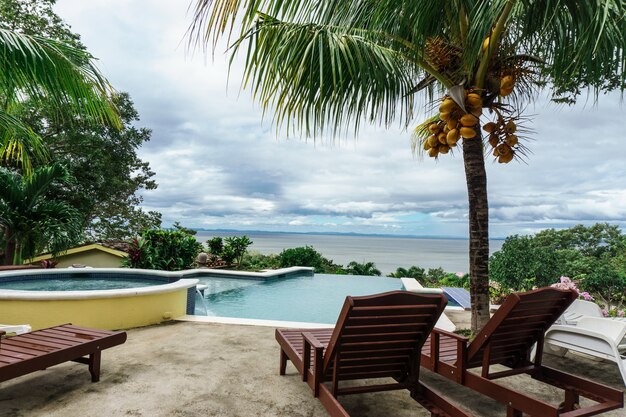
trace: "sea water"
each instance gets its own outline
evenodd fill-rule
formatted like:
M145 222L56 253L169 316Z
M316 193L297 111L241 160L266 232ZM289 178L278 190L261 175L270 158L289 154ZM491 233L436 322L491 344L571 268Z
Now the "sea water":
M332 260L336 263L345 266L352 260L361 263L368 262L374 262L383 275L393 272L399 267L407 268L414 265L427 269L440 267L449 272L467 272L469 268L469 241L464 239L420 238L410 237L366 236L282 233L244 232L199 231L195 237L203 244L209 239L215 236L225 237L246 235L254 242L248 249L265 254L277 254L285 249L309 245L313 247L325 257ZM490 253L499 250L504 240L491 240L490 245Z

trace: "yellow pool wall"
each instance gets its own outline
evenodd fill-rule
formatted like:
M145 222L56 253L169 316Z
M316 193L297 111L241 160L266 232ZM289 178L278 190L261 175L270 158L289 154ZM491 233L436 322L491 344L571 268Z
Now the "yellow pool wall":
M0 316L3 324L30 324L34 330L45 328L65 323L70 323L81 326L112 330L124 329L157 324L186 314L187 296L187 289L183 288L172 292L153 294L132 295L126 297L52 300L0 300Z

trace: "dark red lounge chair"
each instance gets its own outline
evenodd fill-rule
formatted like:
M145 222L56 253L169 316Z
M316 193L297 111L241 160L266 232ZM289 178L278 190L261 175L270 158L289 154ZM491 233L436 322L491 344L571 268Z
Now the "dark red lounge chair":
M623 407L623 392L546 366L541 364L544 333L578 296L575 291L543 288L538 290L510 295L471 343L462 336L435 328L422 350L421 365L426 368L507 405L507 417L531 416L536 417L575 417L590 416ZM532 378L564 390L564 402L559 405L550 404L494 382L493 379L526 373ZM594 400L594 405L580 407L579 396ZM491 372L490 365L505 365L509 369ZM536 343L537 349L534 361L530 361L532 348ZM480 373L470 372L471 368L481 368Z
M280 346L280 374L285 375L287 360L291 361L332 417L350 417L336 398L341 395L402 389L409 390L412 397L430 411L432 416L464 417L470 415L450 403L437 393L419 381L419 364L421 348L447 303L444 295L426 295L395 291L377 295L360 297L347 297L334 329L276 329L276 338ZM393 378L386 384L351 387L339 387L341 381L372 378ZM325 381L330 381L330 387L326 386Z
M86 328L66 324L58 326L19 335L0 340L0 382L8 380L69 361L79 362L88 365L91 376L92 382L98 382L100 373L101 350L122 344L126 341L126 333L121 331L116 332ZM0 335L5 332L0 331Z

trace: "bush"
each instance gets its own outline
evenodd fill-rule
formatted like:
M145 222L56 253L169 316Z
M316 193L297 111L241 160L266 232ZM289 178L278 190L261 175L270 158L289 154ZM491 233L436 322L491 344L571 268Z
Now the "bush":
M381 274L380 270L377 269L375 263L371 262L359 263L355 261L351 261L347 266L346 270L347 274L353 275L370 276L380 276Z
M279 267L283 268L295 266L300 266L313 267L317 273L345 274L346 272L341 265L334 264L332 260L325 258L311 246L306 246L304 247L300 247L285 249L278 255Z
M243 259L241 263L241 268L250 271L257 271L267 269L276 269L280 267L280 263L278 255L273 254L267 255L261 254L257 252L247 253Z
M209 253L214 254L212 255L220 256L220 255L223 250L223 239L220 237L214 237L207 241L207 242Z
M125 260L124 265L133 268L151 269L171 271L176 271L186 269L192 266L196 256L202 249L202 246L196 241L194 237L178 230L174 231L158 229L145 230L140 237L133 239L129 251L129 257Z

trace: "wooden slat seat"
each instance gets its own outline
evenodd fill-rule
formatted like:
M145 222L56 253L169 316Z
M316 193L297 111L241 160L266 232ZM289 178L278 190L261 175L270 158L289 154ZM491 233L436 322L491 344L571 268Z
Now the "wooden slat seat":
M501 402L507 405L507 417L535 416L540 417L579 417L596 415L611 410L623 407L623 393L618 390L547 367L541 364L544 333L579 295L575 291L544 288L528 292L511 294L485 326L470 343L467 338L435 328L421 350L421 366ZM565 390L565 401L559 405L548 404L497 383L492 380L518 374L527 374L532 378ZM580 407L579 396L591 399L596 404ZM510 369L496 372L489 370L492 365L502 365ZM531 353L535 345L537 350L534 361L531 361ZM481 367L481 373L469 372L469 369Z
M345 417L349 415L337 400L338 395L343 395L399 389L407 389L413 398L430 411L432 416L462 417L471 415L450 403L439 394L419 381L420 350L448 301L443 294L419 294L396 291L372 296L358 297L347 297L334 329L276 329L276 338L280 346L280 374L285 375L288 359L292 363L331 415ZM344 387L339 384L344 381L377 378L390 378L391 383L372 385ZM330 382L330 389L325 383Z
M92 381L98 382L100 374L101 350L125 343L127 337L125 332L119 331L115 332L81 327L68 324L63 325L23 334L0 340L0 382L5 381L62 363L72 361L87 364L90 372Z

